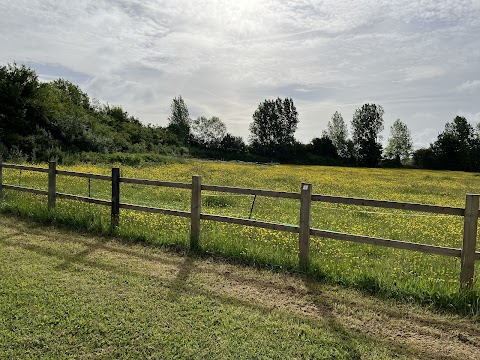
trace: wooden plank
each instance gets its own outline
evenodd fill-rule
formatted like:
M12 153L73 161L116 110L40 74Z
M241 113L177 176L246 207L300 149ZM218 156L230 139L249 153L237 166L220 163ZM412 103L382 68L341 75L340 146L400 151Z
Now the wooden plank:
M162 214L181 217L190 218L191 214L189 212L174 210L159 208L143 206L123 203L120 203L120 208L128 210L138 211L152 213Z
M86 197L77 195L60 193L56 193L57 198L73 200L81 201L83 202L96 204L101 205L111 206L111 201L100 199Z
M56 198L56 162L54 161L50 161L49 163L48 180L48 209L51 210L51 209L55 208Z
M366 199L335 196L315 194L312 194L312 201L316 201L341 204L364 206L395 209L414 211L431 213L452 215L461 216L465 215L465 209L461 208L432 205L413 203Z
M77 172L61 170L57 170L56 173L59 175L69 176L86 178L93 179L109 181L111 181L111 176L96 174L87 173L81 172Z
M461 249L423 244L407 242L403 241L380 238L371 237L358 235L354 235L331 231L316 229L310 229L311 236L315 236L359 243L395 248L439 255L457 257L461 257Z
M45 190L41 190L30 188L14 185L3 184L3 188L6 189L24 192L40 195L47 195L50 193L49 192Z
M198 249L200 237L200 226L201 204L201 176L192 176L192 183L191 206L191 218L190 241L190 249L194 250Z
M276 191L255 189L242 188L221 186L213 185L202 185L202 190L208 191L223 192L248 195L253 195L269 197L281 198L296 199L300 199L300 193L296 193Z
M114 229L119 226L120 204L120 168L112 168L112 181L111 185L112 189L111 196L111 228Z
M143 185L157 186L162 187L178 188L187 189L192 189L192 184L179 182L174 182L155 180L142 179L128 178L122 177L121 179L120 177L120 182L127 183Z
M461 264L460 285L466 287L472 287L474 278L476 243L478 222L479 202L480 195L467 194L466 199L463 240L461 255Z
M5 168L8 168L22 170L47 173L50 171L48 170L50 169L37 167L24 165L8 164L3 164L4 169Z
M302 183L301 190L301 197L300 199L301 203L300 208L300 218L299 241L299 267L304 270L308 268L309 257L310 237L311 208L312 185L307 183Z
M475 259L476 261L480 261L480 252L476 251L475 254Z
M242 225L268 229L272 230L288 232L299 233L299 226L289 225L274 223L264 222L255 220L239 218L223 216L210 214L206 214L202 213L200 217L203 220L214 221L232 224Z

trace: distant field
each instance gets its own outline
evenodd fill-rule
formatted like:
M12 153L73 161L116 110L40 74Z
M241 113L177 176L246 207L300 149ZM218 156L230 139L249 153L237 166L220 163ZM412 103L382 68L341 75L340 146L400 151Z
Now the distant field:
M386 169L366 169L310 166L262 165L193 161L188 163L139 168L121 167L122 176L153 179L190 182L192 175L202 175L203 184L212 184L298 192L301 182L312 182L313 193L464 207L465 193L480 193L480 179L478 174L458 172ZM480 291L479 266L477 261L475 291L467 295L458 293L460 265L460 259L344 242L327 239L312 238L310 273L330 281L402 298L430 302L465 313L478 312L478 295ZM463 219L459 217L320 203L313 203L312 208L312 226L316 228L430 244L461 248ZM208 222L202 222L201 243L202 251L254 263L296 270L298 241L294 234ZM6 211L13 211L55 221L102 231L109 231L109 208L59 200L53 215L46 212L46 198L6 191L2 207ZM180 218L122 211L119 235L158 244L188 246L189 220ZM122 184L121 191L122 202L164 207L189 211L191 191ZM299 201L257 197L251 218L287 224L299 224ZM253 197L203 192L203 212L248 218ZM20 175L18 170L4 169L4 182L46 189L47 174L24 172ZM59 192L87 195L87 180L58 176L57 185ZM109 199L110 183L92 179L91 196ZM69 170L105 174L110 174L110 167L83 165L60 168Z

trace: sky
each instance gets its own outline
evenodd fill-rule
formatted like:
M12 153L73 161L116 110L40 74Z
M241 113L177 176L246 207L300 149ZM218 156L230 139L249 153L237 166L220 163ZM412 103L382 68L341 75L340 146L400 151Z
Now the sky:
M184 98L192 118L218 116L224 121L229 132L247 140L253 112L264 99L292 97L300 116L296 138L304 144L321 135L335 111L339 111L349 126L355 110L365 103L375 103L383 106L385 123L384 138L388 138L390 126L398 118L408 125L416 148L429 145L456 115L465 116L473 126L480 121L480 0L360 0L356 1L338 0L313 1L301 0L177 0L171 1L149 0L0 0L0 64L23 63L34 69L44 82L61 77L78 85L93 98L121 107L147 124L167 126L172 99L180 94Z

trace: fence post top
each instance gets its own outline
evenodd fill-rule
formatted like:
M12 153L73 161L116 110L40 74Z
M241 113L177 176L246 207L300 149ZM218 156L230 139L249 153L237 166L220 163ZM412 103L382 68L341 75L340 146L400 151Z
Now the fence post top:
M302 186L301 187L302 191L306 191L311 190L312 186L312 185L313 184L309 183L302 182Z

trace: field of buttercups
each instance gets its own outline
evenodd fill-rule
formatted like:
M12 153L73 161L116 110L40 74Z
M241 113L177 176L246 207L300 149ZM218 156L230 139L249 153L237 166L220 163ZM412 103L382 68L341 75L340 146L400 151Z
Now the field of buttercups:
M121 166L121 176L145 179L190 182L192 175L202 175L202 184L231 186L294 192L299 192L302 181L312 183L314 193L322 194L460 207L465 207L465 193L480 193L480 174L471 173L398 169L375 169L308 166L264 165L192 161L186 163L134 168ZM480 275L480 263L476 264L476 280L472 292L459 292L460 259L312 237L309 274L329 282L338 283L405 300L414 300L474 315L479 313ZM348 233L460 248L462 243L463 217L315 202L312 205L312 227ZM298 270L298 235L256 228L202 221L200 245L202 252L221 256L252 264L270 266L276 269ZM53 212L47 212L47 197L5 190L5 196L1 203L2 210L32 217L50 222L60 223L101 232L108 232L110 227L110 208L101 206L57 199L57 206ZM120 225L116 231L120 237L153 244L187 248L189 241L189 219L121 210ZM190 190L185 190L128 184L121 184L121 202L180 210L190 211ZM296 200L256 197L251 218L264 221L298 225L300 202ZM202 212L248 218L252 207L253 196L206 192L202 192ZM46 173L3 169L3 183L46 190L48 181ZM87 179L57 175L57 192L88 196L89 191ZM110 200L110 182L91 179L90 196ZM59 169L109 175L112 167L100 165L58 166Z

